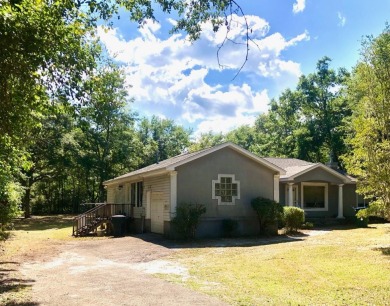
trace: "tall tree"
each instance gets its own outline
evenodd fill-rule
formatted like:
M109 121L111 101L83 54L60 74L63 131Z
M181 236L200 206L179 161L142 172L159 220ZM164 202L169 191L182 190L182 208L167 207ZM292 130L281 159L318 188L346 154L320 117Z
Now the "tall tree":
M103 20L110 26L109 20L123 8L129 12L130 19L142 25L146 18L155 18L154 9L159 6L166 14L176 10L178 20L172 31L186 31L192 41L199 38L202 22L211 21L215 31L224 26L229 32L234 14L243 15L241 7L233 0L186 1L182 0L115 0L111 1L99 0L76 0L62 1L40 0L4 0L0 6L0 104L3 110L0 114L0 202L7 206L10 201L8 189L16 185L21 168L26 176L34 161L30 161L26 146L29 142L27 136L36 133L28 131L39 126L41 117L47 115L48 105L58 100L83 105L89 99L82 90L83 80L94 71L100 51L94 39L97 24ZM249 50L250 30L247 23L247 32L242 37L247 43L247 53ZM16 203L20 196L12 198L12 203ZM20 192L22 188L12 188L16 192Z
M348 171L358 177L358 192L370 199L374 200L369 209L381 214L390 220L390 164L389 160L390 154L390 25L386 25L385 30L377 37L367 37L363 44L362 53L362 58L354 70L353 77L349 87L349 97L352 103L356 104L352 125L353 129L350 138L351 151L344 158Z
M177 155L184 152L190 144L189 138L192 130L185 129L181 126L175 124L173 120L163 119L153 116L150 120L146 118L142 120L138 128L138 132L139 138L145 149L142 156L143 162L143 167L154 163Z
M312 154L308 156L310 160L321 162L326 162L331 154L334 162L340 162L339 156L346 152L343 139L345 137L344 118L351 115L351 111L347 101L344 89L349 75L345 69L340 69L337 73L329 67L330 60L327 56L318 61L316 72L307 76L303 75L300 79L297 89L301 97L301 108L302 116L311 138L310 146Z
M255 127L257 144L254 151L262 156L291 157L308 158L305 156L301 156L300 145L302 141L302 131L304 128L300 120L301 109L300 100L300 94L296 91L291 91L289 89L282 93L278 100L272 99L270 105L269 113L260 115L255 122Z
M226 134L226 140L234 143L248 150L249 150L253 149L251 148L255 141L255 137L254 128L248 125L244 125L237 128L230 132Z
M20 170L27 171L32 165L27 152L27 147L30 142L29 136L34 133L29 131L39 127L41 117L47 115L50 98L56 95L66 96L75 100L79 94L78 85L80 81L94 66L95 47L89 38L92 30L84 16L70 7L68 1L61 1L57 2L32 0L2 1L0 8L0 103L2 107L0 114L0 160L7 171L0 171L0 202L9 203L6 189L8 185L16 184L17 179L21 175Z
M192 143L189 149L192 153L193 152L208 148L221 144L226 141L225 135L221 134L223 133L218 133L216 134L210 131L210 132L206 133L202 133L199 138L196 141Z
M133 141L135 137L133 126L133 118L126 109L129 100L127 90L125 86L124 76L122 71L113 65L102 67L91 79L86 82L86 105L81 107L79 118L79 126L83 132L82 146L85 150L84 157L84 163L88 170L92 171L96 180L97 191L96 198L91 198L91 201L103 201L105 197L105 192L103 184L104 181L118 174L116 163L121 163L126 166L125 169L132 169L138 164L130 159L135 154L125 154L135 150ZM94 183L90 190L94 190Z

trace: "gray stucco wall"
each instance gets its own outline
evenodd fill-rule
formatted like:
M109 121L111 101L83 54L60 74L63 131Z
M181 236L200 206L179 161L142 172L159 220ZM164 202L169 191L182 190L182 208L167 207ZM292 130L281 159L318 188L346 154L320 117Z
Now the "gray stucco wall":
M349 217L354 216L356 212L353 208L357 206L356 184L348 184L343 186L343 208L344 216Z
M344 183L342 179L334 175L329 172L324 170L325 169L316 168L295 178L294 181L295 182L315 181L322 182L330 182L336 184L342 184Z
M198 236L216 236L221 235L221 219L230 218L239 221L239 231L241 235L257 234L257 221L255 213L251 207L251 200L256 197L260 196L273 199L274 193L274 172L270 169L246 157L230 148L225 148L220 150L176 168L178 173L177 182L177 203L199 203L206 206L206 214L202 216L202 221L198 229ZM212 199L212 180L218 179L218 174L235 174L235 180L240 181L240 199L235 201L235 205L218 205L218 201Z

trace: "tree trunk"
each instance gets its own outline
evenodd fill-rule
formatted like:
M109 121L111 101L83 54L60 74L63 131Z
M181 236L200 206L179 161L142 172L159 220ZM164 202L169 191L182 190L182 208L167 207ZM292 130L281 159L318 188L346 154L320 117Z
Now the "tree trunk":
M24 215L25 218L30 218L31 216L30 197L31 199L31 180L32 179L28 178L26 180L26 190L23 201Z

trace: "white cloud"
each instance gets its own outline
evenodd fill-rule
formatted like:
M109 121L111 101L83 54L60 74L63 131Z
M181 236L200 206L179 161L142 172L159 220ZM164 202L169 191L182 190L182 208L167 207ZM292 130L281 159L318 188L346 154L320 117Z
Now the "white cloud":
M347 20L345 16L340 12L337 13L337 14L339 22L338 21L338 26L343 27L345 26Z
M135 98L134 108L144 115L158 114L173 119L178 123L195 126L196 134L210 130L225 132L242 124L252 123L258 114L267 110L269 99L267 91L249 84L245 79L250 76L254 79L261 77L271 79L274 83L283 83L297 81L301 73L299 64L280 57L283 51L310 38L307 31L287 40L279 32L268 36L270 25L263 19L256 16L246 16L254 43L250 47L249 59L242 72L242 81L227 85L218 78L226 78L225 73L229 72L232 77L241 66L245 57L246 49L244 45L227 42L221 50L219 58L222 64L228 67L226 72L218 65L216 51L227 34L229 39L239 43L244 41L246 35L244 20L240 17L234 15L230 33L223 29L215 34L210 25L203 25L203 33L199 40L191 44L183 34L172 35L165 39L159 38L160 25L149 21L139 31L138 37L126 41L117 28L106 31L99 27L98 34L109 54L125 65L126 81L132 86L128 93Z
M301 12L305 9L305 0L296 0L296 1L293 5L293 13L295 14Z

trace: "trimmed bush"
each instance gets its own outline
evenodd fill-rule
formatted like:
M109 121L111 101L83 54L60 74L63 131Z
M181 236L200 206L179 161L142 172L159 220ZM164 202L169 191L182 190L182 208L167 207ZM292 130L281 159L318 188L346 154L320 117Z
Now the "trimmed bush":
M256 212L258 217L260 234L263 234L267 232L267 229L270 229L271 226L277 226L277 222L282 218L283 210L283 206L276 202L272 200L265 198L261 197L257 197L251 201L251 206Z
M222 228L224 237L232 237L234 233L237 229L238 227L238 223L236 220L230 219L223 219L222 222Z
M172 222L175 232L178 234L179 238L186 239L192 239L195 237L196 231L201 215L206 212L206 207L201 204L192 204L182 203L177 206L176 211L176 215L173 219Z
M302 225L305 221L305 219L304 210L301 209L297 207L291 207L287 206L283 208L283 217L287 233L288 232L297 232L302 226Z

